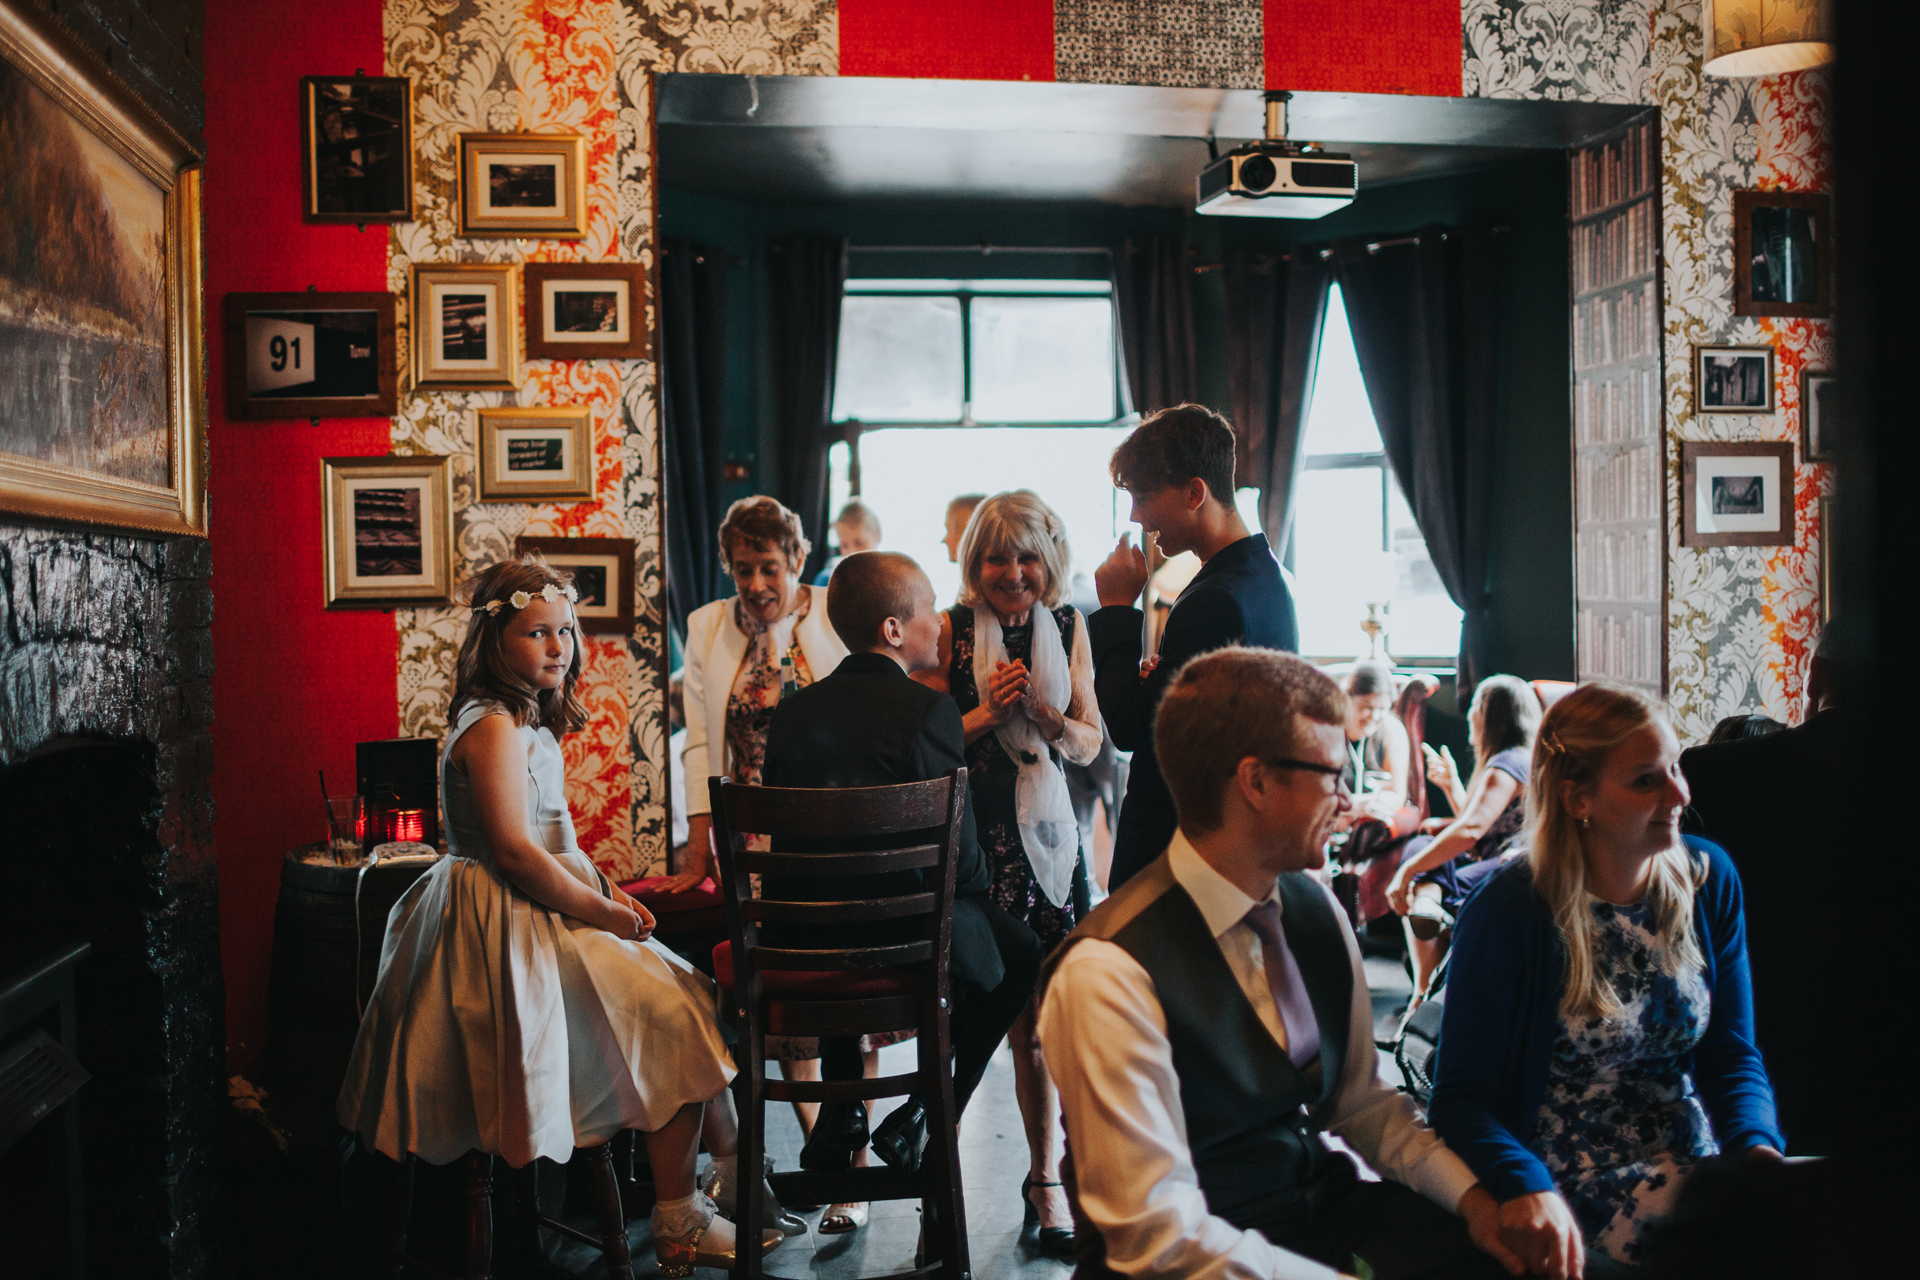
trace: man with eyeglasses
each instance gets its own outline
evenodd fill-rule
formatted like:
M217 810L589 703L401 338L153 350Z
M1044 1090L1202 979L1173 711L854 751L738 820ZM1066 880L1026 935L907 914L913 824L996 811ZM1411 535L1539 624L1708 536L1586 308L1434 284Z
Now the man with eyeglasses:
M1524 1268L1499 1238L1496 1201L1429 1128L1414 1102L1379 1079L1368 990L1354 938L1330 892L1315 878L1334 819L1353 803L1344 783L1346 696L1309 663L1271 650L1234 646L1193 660L1173 676L1154 722L1161 762L1180 820L1169 848L1090 915L1052 956L1042 980L1041 1040L1062 1098L1072 1160L1066 1174L1079 1215L1098 1231L1084 1234L1078 1280L1117 1275L1241 1280L1369 1275L1378 1279L1497 1277ZM1321 1137L1333 1132L1386 1180L1362 1181L1351 1159Z

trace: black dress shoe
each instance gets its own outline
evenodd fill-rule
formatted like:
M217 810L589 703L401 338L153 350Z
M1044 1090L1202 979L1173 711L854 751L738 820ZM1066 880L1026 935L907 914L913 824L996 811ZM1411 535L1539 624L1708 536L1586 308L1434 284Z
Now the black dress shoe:
M886 1117L873 1133L871 1144L874 1150L889 1166L910 1177L918 1172L927 1138L926 1110L918 1100L910 1099Z
M854 1102L824 1102L799 1158L800 1167L806 1171L835 1172L850 1169L852 1154L866 1145L868 1140L868 1118L864 1103Z

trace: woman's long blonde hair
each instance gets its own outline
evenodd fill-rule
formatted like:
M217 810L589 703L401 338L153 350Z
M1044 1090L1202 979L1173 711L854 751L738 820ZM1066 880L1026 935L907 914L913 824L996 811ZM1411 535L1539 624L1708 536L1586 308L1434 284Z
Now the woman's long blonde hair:
M1635 734L1653 725L1670 726L1665 705L1634 688L1605 681L1581 685L1547 710L1535 739L1524 832L1535 887L1549 906L1567 958L1567 976L1560 1008L1567 1013L1605 1019L1619 1012L1619 1001L1598 966L1599 928L1591 911L1581 828L1565 807L1564 784L1590 785L1614 749ZM1693 927L1693 897L1705 871L1682 844L1656 856L1647 896L1654 931L1661 943L1662 965L1669 974L1704 963Z

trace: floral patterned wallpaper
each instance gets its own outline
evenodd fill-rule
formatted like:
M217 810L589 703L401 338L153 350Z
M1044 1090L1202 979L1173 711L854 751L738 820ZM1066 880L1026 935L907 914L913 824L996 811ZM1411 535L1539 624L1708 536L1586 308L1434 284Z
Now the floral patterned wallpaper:
M1741 189L1828 190L1827 78L1821 70L1761 79L1713 79L1702 75L1699 0L1462 0L1464 92L1476 96L1651 103L1660 109L1664 171L1663 208L1665 379L1669 512L1679 512L1679 440L1799 439L1799 370L1833 365L1830 320L1733 317L1731 192ZM1793 548L1681 548L1676 515L1668 521L1668 693L1682 740L1699 741L1726 715L1757 710L1784 721L1797 721L1806 661L1818 636L1818 503L1832 483L1827 465L1802 463L1796 470L1797 538ZM1776 412L1770 415L1693 415L1690 356L1696 343L1768 344L1776 349Z
M1654 17L1652 83L1661 114L1664 151L1665 358L1670 511L1679 511L1679 440L1799 440L1799 371L1833 365L1831 320L1735 317L1732 313L1732 192L1739 189L1830 190L1826 74L1819 70L1759 79L1721 79L1702 76L1698 4L1671 4ZM1796 469L1796 543L1790 548L1682 548L1676 520L1669 520L1669 697L1683 741L1699 741L1726 715L1755 711L1797 722L1807 660L1818 637L1818 502L1832 484L1829 466L1802 462ZM1765 344L1776 350L1776 412L1768 415L1693 414L1690 351L1695 343Z
M392 228L388 283L401 298L403 369L409 269L413 263L625 260L653 264L649 72L672 71L831 74L837 70L837 21L832 4L801 0L695 3L655 0L388 0L384 16L388 74L414 77L418 221ZM664 571L661 557L659 447L652 362L529 360L517 391L407 391L392 429L393 451L453 456L459 577L507 557L517 535L629 537L637 541L637 620L632 636L586 638L581 696L591 712L588 727L564 740L571 803L582 848L600 867L621 878L665 870ZM455 198L458 134L474 132L577 132L587 137L588 230L579 242L460 239ZM594 410L598 499L576 504L478 503L475 476L475 409L500 405L586 405ZM444 736L453 662L466 622L459 609L396 610L401 645L397 692L405 735Z

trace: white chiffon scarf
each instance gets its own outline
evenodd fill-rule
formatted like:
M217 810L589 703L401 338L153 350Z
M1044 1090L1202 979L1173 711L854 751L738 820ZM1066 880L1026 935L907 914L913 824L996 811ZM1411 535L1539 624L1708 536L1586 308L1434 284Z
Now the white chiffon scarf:
M1027 715L1015 713L994 730L1001 745L1017 767L1016 816L1022 842L1036 882L1052 906L1063 907L1069 895L1079 851L1079 830L1063 771L1050 759L1049 745L1037 726ZM1069 662L1053 612L1037 604L1030 612L1032 634L1028 666L1034 694L1064 716L1072 694ZM980 702L986 702L989 676L998 664L1008 661L1001 626L991 608L974 605L973 677Z

